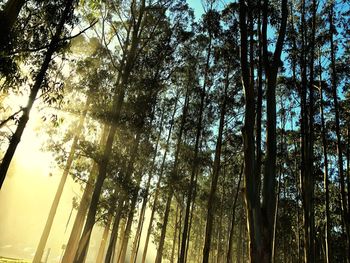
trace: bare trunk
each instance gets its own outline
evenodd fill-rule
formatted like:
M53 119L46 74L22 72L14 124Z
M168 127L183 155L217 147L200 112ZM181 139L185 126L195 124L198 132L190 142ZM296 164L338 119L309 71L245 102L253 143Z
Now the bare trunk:
M124 201L125 197L123 194L120 198L119 203L114 219L112 230L108 246L104 262L106 263L110 263L113 262L113 255L116 248L116 245L118 236L118 232L120 221L122 215L122 211L124 207Z
M172 248L170 260L171 263L174 263L175 259L175 252L176 244L177 234L178 226L177 228L178 223L179 211L179 204L177 204L176 209L175 221L174 228L174 232Z
M94 187L95 179L98 169L97 163L94 163L92 168L81 199L78 210L71 232L62 260L62 262L66 262L69 263L73 262L77 249L81 235L89 205L92 195ZM108 129L107 125L105 125L101 136L99 144L104 145L107 137Z
M155 192L151 215L146 237L144 250L143 252L142 263L145 263L146 259L149 241L152 229L153 219L154 221L155 209L156 205L158 201L159 192L160 188L160 184L162 179L164 167L166 159L166 155L167 151L165 151L163 157L160 173ZM172 174L177 174L178 159L180 148L182 137L184 126L187 114L187 110L189 101L189 90L187 86L184 106L183 109L180 128L176 149L175 155L174 166L173 164ZM167 140L167 144L169 143L170 137L170 129L169 132ZM159 246L157 255L158 254L160 249L162 250L163 249ZM175 115L173 115L174 119ZM167 146L166 149L168 148Z
M335 50L333 37L334 33L334 28L335 26L333 21L334 9L334 4L332 1L329 18L329 22L330 42L331 49L330 53L331 59L331 80L333 100L335 113L335 119L336 139L337 137L336 145L337 143L338 167L339 179L340 183L341 201L342 215L346 233L347 243L348 263L350 259L350 228L349 224L350 220L349 217L349 213L347 203L347 198L345 190L345 184L343 162L343 154L341 133L340 126L339 105L337 91L338 80L337 79Z
M234 235L234 229L236 222L235 223L235 218L237 203L238 198L240 190L241 190L240 187L243 171L244 165L242 164L241 172L240 172L236 189L235 198L234 196L234 201L232 209L232 214L230 230L229 237L228 249L227 256L227 263L233 263L233 245L234 239L233 241ZM237 246L237 251L238 249L238 244Z
M226 74L226 81L225 85L224 98L223 102L221 106L221 112L219 126L219 131L217 139L215 154L214 160L212 180L211 187L208 199L207 207L206 230L204 246L203 251L203 263L208 263L211 243L212 230L214 221L215 211L214 203L216 192L218 180L220 172L220 163L222 143L223 131L225 122L226 104L227 91L229 84L229 67Z
M105 225L104 230L101 241L98 253L96 260L96 263L102 263L105 255L105 249L108 237L108 235L110 231L110 227L112 219L112 214L110 214L107 220L106 227Z
M167 198L165 211L164 214L161 232L160 240L158 246L157 254L156 256L155 263L161 263L162 261L163 251L166 233L167 226L170 212L171 204L174 193L172 187L169 191Z
M144 197L139 217L137 230L136 232L132 250L131 255L130 263L136 263L138 255L138 251L139 249L142 232L145 216L149 194L149 190L151 182L152 177L156 167L156 159L158 151L159 142L162 132L163 128L164 114L165 110L163 109L160 122L158 136L157 135L156 146L154 152L154 157L153 155L152 163L147 182L146 187L146 193Z
M205 103L206 93L206 89L208 84L209 70L209 66L211 53L212 43L212 36L210 33L209 40L209 44L208 48L205 68L203 85L201 90L200 99L200 107L198 115L198 120L196 133L196 137L194 151L194 155L192 163L191 172L190 182L188 186L187 193L188 193L187 197L183 228L181 244L180 255L178 259L178 263L185 263L186 259L185 254L186 256L187 238L189 229L189 225L190 209L193 197L193 192L196 186L195 183L195 177L198 172L198 162L199 146L201 137L203 116Z
M88 97L85 104L84 109L80 118L76 129L76 133L73 139L72 145L70 150L64 170L58 187L47 219L45 226L34 257L33 262L40 262L44 252L46 245L56 213L59 203L60 199L62 195L66 180L69 174L70 169L73 162L75 153L78 143L79 139L81 135L90 102L90 97Z
M323 95L322 78L322 74L321 55L319 51L319 82L320 104L321 127L322 146L323 148L324 170L324 177L325 199L325 253L325 259L326 263L330 263L330 253L329 249L330 243L330 213L329 186L328 163L328 157L327 144L326 133L327 133L325 125L324 112L324 102Z

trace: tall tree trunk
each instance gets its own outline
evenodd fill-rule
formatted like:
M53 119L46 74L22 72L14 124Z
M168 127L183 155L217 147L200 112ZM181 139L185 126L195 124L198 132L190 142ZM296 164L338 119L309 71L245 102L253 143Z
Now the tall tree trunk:
M173 242L172 247L170 261L172 263L174 263L175 259L175 253L176 243L177 235L179 215L179 204L177 204L176 209L175 219L174 230Z
M150 220L147 232L145 243L142 259L141 263L145 263L146 259L149 241L152 229L152 226L155 213L155 208L158 201L158 198L160 189L160 185L162 178L166 159L166 155L167 151L165 151L163 156L162 165L161 163L160 173L157 184L156 188L155 193ZM172 171L172 175L177 173L178 159L183 131L186 119L189 101L189 84L188 82L183 110L182 112L181 123L178 138L175 155L174 163ZM157 253L157 259L160 249L162 254L162 249L159 245ZM170 140L170 136L171 134L169 132L167 140L167 146L168 144L168 140ZM169 190L169 194L170 196L170 192L173 190ZM171 196L170 200L170 202L172 198ZM168 146L165 148L168 149ZM158 260L161 260L161 256L160 259Z
M196 135L194 151L194 155L192 163L191 172L190 182L188 186L187 193L188 193L187 197L183 228L181 244L180 255L178 259L178 263L185 263L186 261L185 255L186 253L188 231L189 229L189 224L190 210L193 197L193 191L195 187L195 175L198 174L198 168L199 166L198 161L199 147L201 136L202 130L202 126L204 110L206 94L206 90L208 85L209 70L210 66L210 61L212 45L212 36L210 32L209 39L209 43L207 52L206 63L205 67L203 85L200 94L200 106L198 116L198 121L196 129Z
M327 142L326 135L327 133L325 125L324 110L323 88L322 83L322 74L321 55L319 50L319 82L320 104L321 127L322 146L323 148L324 170L324 177L325 199L325 254L325 259L326 263L330 263L330 249L329 251L330 243L330 207L329 188L329 184L328 163L328 159Z
M266 158L267 165L265 165L262 198L260 196L259 184L260 178L257 178L256 168L255 151L254 126L255 122L255 101L253 72L249 66L248 59L248 49L247 18L251 17L248 11L252 13L250 0L247 7L245 2L240 0L240 17L241 47L241 57L242 79L245 95L245 121L243 131L244 152L245 166L245 182L246 192L245 197L247 212L247 217L249 240L249 254L251 262L271 262L273 225L273 221L275 210L275 203L276 159L276 98L275 93L279 64L285 36L288 12L287 7L287 0L282 0L282 8L281 23L273 56L271 61L268 54L267 31L268 0L264 1L263 11L262 40L263 45L264 65L266 74L267 86L267 138L266 143L267 147ZM263 201L260 205L260 197Z
M315 49L316 21L316 10L318 5L315 0L312 0L312 27L310 47L309 48L310 52L309 63L310 63L309 70L309 97L310 95L309 104L309 130L310 138L308 152L308 161L307 165L309 166L308 170L310 175L310 189L311 193L310 210L310 233L311 241L310 246L311 262L315 262L316 258L315 238L315 216L314 191L315 187L314 164L314 117L315 113L314 98L314 71Z
M240 190L241 190L240 187L242 177L244 166L244 164L242 164L241 172L240 172L236 189L236 192L234 197L234 201L232 209L232 215L230 228L229 237L228 249L227 254L227 258L226 262L229 263L233 263L233 253L234 233L234 229L236 222L235 223L235 218L237 203L238 198ZM237 246L237 251L238 249L238 244Z
M213 172L210 192L208 197L207 210L205 238L203 252L203 263L208 263L211 243L213 223L215 214L215 205L214 203L220 170L220 160L221 156L222 140L225 121L226 107L227 96L227 92L229 84L229 78L230 68L228 67L226 74L226 80L224 93L223 102L221 106L221 112L220 116L219 129L216 146L214 161L213 168Z
M112 230L108 246L104 262L107 263L113 262L113 252L115 251L116 247L117 240L118 236L118 232L120 220L122 216L122 211L124 208L125 196L123 193L120 198L116 213L114 219Z
M104 229L100 245L98 253L96 260L96 263L102 263L105 255L105 249L108 237L110 231L110 227L112 220L112 213L110 213L108 217L106 225L104 228Z
M131 228L134 216L137 199L138 196L136 192L132 197L131 203L126 226L124 235L122 240L120 253L118 257L118 261L117 262L121 263L125 262L126 254L128 246L129 237L130 237Z
M56 28L56 31L54 35L51 40L45 55L44 60L40 68L38 73L35 78L35 81L31 89L27 104L27 106L23 109L23 113L18 122L18 125L15 132L12 136L7 150L2 160L0 167L0 190L2 186L12 159L19 143L26 125L29 119L30 112L32 108L38 93L39 92L53 55L56 52L64 26L73 7L73 0L67 0L63 11L62 16Z
M91 99L88 97L85 104L82 114L79 120L78 125L76 129L76 133L73 139L72 145L70 150L64 170L58 187L52 204L50 210L48 217L37 248L33 261L34 263L41 262L41 261L50 232L59 203L70 169L74 159L74 157L78 143L80 137L82 132L85 120L90 103Z
M73 262L77 249L79 241L84 224L89 205L93 191L95 180L96 175L98 171L97 163L94 163L92 168L81 199L78 210L71 232L62 260L62 262L66 262L69 263ZM108 126L105 124L102 133L99 144L104 146L108 131Z
M165 110L163 110L162 113L159 127L159 131L157 137L156 144L152 161L151 169L150 169L148 178L146 186L146 192L143 200L139 218L138 223L137 231L136 232L132 250L131 255L130 263L136 263L138 255L138 251L139 249L142 232L145 216L149 194L150 184L151 186L151 180L153 176L156 166L156 159L158 151L159 144L159 140L160 140L163 128L164 114ZM168 147L167 145L166 148Z
M168 223L171 205L172 200L174 193L173 188L170 186L169 192L167 196L165 212L164 213L163 221L161 230L161 234L157 252L155 263L161 263L162 261L163 252L165 240L165 237Z
M81 199L76 217L75 218L69 239L67 243L65 251L61 262L66 262L68 263L73 262L77 249L82 230L84 225L85 219L91 199L95 178L98 168L95 162L92 168Z
M256 262L258 255L255 255L256 246L255 241L255 236L258 230L253 227L259 225L257 219L261 217L260 204L259 205L260 199L258 189L257 190L259 184L256 177L255 158L255 145L254 134L255 112L255 103L253 82L251 84L248 61L248 52L247 47L248 43L247 38L247 7L245 1L240 0L239 21L241 40L240 58L241 62L241 67L242 81L245 97L245 111L244 126L242 130L244 154L244 169L245 181L244 179L246 193L245 194L245 199L247 214L248 228L250 240L249 242L251 258L250 257L251 262Z
M117 125L119 121L126 91L126 87L130 76L137 53L137 49L140 39L141 23L143 20L145 9L145 0L142 0L138 17L133 24L133 32L132 32L130 48L127 55L124 53L125 61L125 65L121 71L123 73L118 75L121 77L121 83L117 82L118 92L115 93L113 100L113 104L112 115L114 118L110 128L105 147L101 160L95 186L86 221L74 261L74 263L83 263L86 256L93 227L95 223L95 219L96 215L99 198L102 191L103 184L107 175L107 171L109 160L109 156L111 155L114 138L117 129Z
M288 13L288 4L287 0L283 0L281 8L282 12L281 23L272 62L269 61L268 55L267 32L267 14L268 0L265 0L263 11L263 26L262 30L263 34L263 50L264 62L267 86L266 97L267 122L266 135L266 164L264 167L264 176L262 198L262 228L263 226L262 240L263 244L261 250L262 255L259 255L261 262L271 262L272 258L272 247L274 223L274 218L276 210L275 202L276 198L276 159L277 155L276 124L276 93L277 77L286 30Z
M161 232L161 234L156 257L155 263L161 263L162 261L164 243L165 239L168 220L168 219L170 212L170 208L172 200L174 194L174 190L172 186L172 182L171 178L176 178L178 170L179 154L181 149L182 137L185 124L186 120L189 101L189 82L186 91L185 103L183 109L181 121L176 147L174 159L174 162L171 173L171 177L168 184L169 184L169 191L167 196L166 207L164 214L162 227Z
M335 2L331 1L331 5L329 19L330 45L331 67L331 82L333 99L335 114L335 120L336 140L338 160L338 169L340 185L341 199L341 203L342 215L346 233L347 243L348 263L350 260L350 224L349 213L347 203L347 198L345 190L345 184L343 162L343 158L342 139L341 137L339 109L340 109L338 101L337 88L338 82L337 78L336 65L336 57L334 43L334 33L335 27L333 19L334 13L334 3Z

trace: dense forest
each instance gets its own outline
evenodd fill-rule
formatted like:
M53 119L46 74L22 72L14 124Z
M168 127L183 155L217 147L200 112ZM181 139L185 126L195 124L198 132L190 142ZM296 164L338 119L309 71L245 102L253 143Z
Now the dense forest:
M21 141L31 127L28 123L33 120L38 124L35 133L44 139L39 149L27 149L27 160L34 158L30 152L43 151L50 153L59 172L51 176L59 177L48 210L43 211L46 220L35 222L42 229L36 233L36 248L30 262L96 263L177 262L229 263L238 262L267 263L321 262L350 263L350 4L348 0L202 0L80 0L2 0L0 4L0 198L4 198L12 175L24 180L27 172L14 172ZM49 238L54 239L55 217L70 179L81 191L73 201L68 238L60 241L63 245L61 258L52 260L47 252ZM38 188L34 182L26 185L33 198L46 187ZM0 207L0 224L9 211ZM92 233L98 227L102 238L95 239ZM0 262L6 262L4 251L0 249ZM96 249L96 254L88 254L91 249ZM47 162L41 161L42 166L50 166Z

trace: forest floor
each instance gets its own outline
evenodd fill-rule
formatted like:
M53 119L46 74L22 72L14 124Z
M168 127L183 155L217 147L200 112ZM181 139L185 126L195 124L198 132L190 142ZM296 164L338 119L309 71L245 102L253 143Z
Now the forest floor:
M30 260L18 259L13 258L9 258L1 257L0 255L0 263L30 263Z

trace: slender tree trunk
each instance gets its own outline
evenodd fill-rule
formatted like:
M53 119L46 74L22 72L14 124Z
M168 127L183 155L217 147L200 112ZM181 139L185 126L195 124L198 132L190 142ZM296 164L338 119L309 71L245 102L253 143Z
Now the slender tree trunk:
M96 263L102 263L105 255L105 249L108 237L108 235L110 231L110 227L112 220L112 213L110 213L108 217L106 225L104 228L104 230L101 241L98 253L96 260Z
M113 98L113 104L112 115L114 119L109 132L101 160L99 170L88 213L87 218L74 261L74 263L83 263L86 256L93 227L95 223L95 219L96 215L99 198L102 191L103 184L106 177L109 160L109 156L111 155L114 138L117 129L117 125L119 121L126 91L125 89L129 79L137 53L137 49L140 38L141 23L143 19L145 7L145 0L142 0L138 17L133 24L133 30L131 40L130 48L127 55L124 54L125 58L125 64L121 75L121 83L117 82L118 91Z
M123 194L122 195L120 198L116 213L114 219L112 230L108 246L104 262L107 263L113 262L113 255L116 248L116 245L118 236L118 232L121 216L122 218L122 211L124 207L125 197Z
M262 46L261 23L261 15L259 11L258 18L258 24L257 28L258 36L258 55L259 53L258 62L258 72L257 70L258 78L258 86L257 97L256 120L256 178L259 178L259 181L261 181L260 176L261 178L262 155L261 145L262 137L262 112L263 90L263 57ZM261 8L261 1L259 1L258 5L260 10ZM260 188L260 185L258 185L258 188Z
M164 114L165 111L163 109L160 122L158 135L157 137L155 149L151 167L148 178L146 186L146 192L143 201L138 222L138 225L133 244L131 255L130 263L136 263L139 249L142 232L145 216L149 194L149 190L151 182L152 177L156 167L156 159L158 151L159 142L162 132L163 128Z
M236 189L236 192L234 197L234 201L232 209L232 215L230 228L229 239L227 257L227 263L233 263L233 253L234 233L234 229L236 222L235 223L235 218L237 203L238 198L240 190L240 186L243 172L244 167L243 163L242 165L241 172L240 172ZM238 249L238 244L237 246L237 251Z
M169 191L168 196L167 194L166 206L164 214L163 222L161 230L161 234L157 252L155 263L161 263L162 261L163 251L165 239L166 231L167 226L170 212L171 204L174 193L172 187Z
M176 209L175 221L174 228L174 232L172 248L171 253L170 262L173 263L174 263L175 259L175 253L176 243L177 235L178 225L179 209L179 204L177 204Z
M311 262L315 262L316 258L315 237L315 213L314 192L315 188L314 163L314 117L315 113L314 98L314 71L315 49L316 21L316 13L317 5L316 0L312 0L312 32L310 46L309 48L310 52L309 63L310 61L309 72L309 97L310 95L309 103L310 101L309 110L309 130L310 137L308 153L308 162L310 177L311 198L310 203L310 231L311 241L310 246Z
M89 177L85 187L74 223L71 232L62 260L62 262L66 262L69 263L73 262L76 253L84 223L93 191L94 187L95 179L98 169L97 163L94 162L92 169L91 169ZM104 145L107 137L108 129L107 125L105 125L101 136L99 144Z
M163 254L163 250L166 233L167 224L170 211L171 202L174 194L174 190L171 184L172 184L171 180L170 178L169 186L169 190L166 203L166 208L164 214L160 240L158 247L155 263L161 263ZM182 116L181 121L179 133L177 141L173 167L171 173L172 178L176 178L177 173L178 169L178 164L179 154L181 149L182 137L185 123L187 114L187 110L189 101L189 87L187 87L186 93L185 104L183 108ZM180 255L181 257L181 253L180 251Z
M276 97L275 93L279 63L282 51L286 30L288 12L287 7L287 0L282 0L282 8L281 23L272 59L269 59L267 38L268 0L264 0L263 13L262 38L265 70L267 83L267 128L266 143L267 147L266 158L267 165L265 165L262 197L260 197L260 186L256 171L255 146L254 130L255 118L255 101L253 71L249 66L248 59L248 49L247 18L253 18L248 12L252 12L251 7L251 2L248 0L248 7L245 2L240 0L240 16L241 48L241 57L242 79L245 95L245 119L243 131L244 152L245 166L245 182L246 192L245 197L247 212L247 218L249 241L249 250L250 262L271 262L273 225L273 221L275 210L275 203L276 159ZM262 204L259 203L262 198Z
M44 58L44 60L35 79L35 81L31 89L27 104L27 106L23 109L23 113L18 122L18 125L15 132L12 136L7 150L2 160L0 167L0 189L1 189L11 162L17 147L21 139L24 130L27 123L29 119L30 112L33 106L35 100L40 89L53 55L56 52L64 26L73 7L73 0L67 0L65 6L62 16L59 23L56 28L56 32L51 40Z
M191 172L190 182L188 186L188 191L187 189L188 194L186 204L183 230L181 243L180 256L178 259L178 263L186 263L185 253L186 255L187 237L189 229L189 225L190 209L193 197L193 190L196 186L195 185L195 176L198 172L198 159L200 139L201 139L202 127L204 108L205 105L206 91L208 83L209 72L210 62L212 43L212 36L210 33L209 40L209 44L208 48L205 68L203 85L201 90L200 99L200 106L198 115L198 119L194 151L194 155L192 163Z
M135 193L132 198L126 226L125 230L124 237L122 240L122 245L120 253L118 257L118 261L117 262L121 263L125 262L126 254L128 246L130 236L131 228L134 217L135 209L138 195ZM138 184L139 184L141 180L139 180Z
M117 82L118 92L116 92L113 101L113 107L112 112L114 117L114 121L108 135L106 144L100 164L99 171L88 214L82 237L79 244L78 252L74 261L76 263L83 263L86 256L93 226L95 222L98 200L102 189L103 183L106 177L110 153L111 153L118 122L120 118L122 105L123 105L125 93L125 88L129 79L137 53L137 49L140 38L141 22L143 21L145 6L145 0L142 0L139 9L138 17L134 19L135 23L132 24L131 42L128 37L126 41L126 46L125 51L129 46L128 53L124 53L122 61L122 66L123 70L121 75L121 83Z
M155 193L150 220L147 232L144 249L141 263L145 263L146 259L149 241L152 229L152 226L155 213L155 208L158 201L158 199L160 188L160 184L162 179L166 157L167 149L164 153L162 163L161 165L159 178L156 187ZM184 127L186 119L189 100L189 83L186 92L185 101L183 109L180 128L176 149L174 163L172 171L172 175L177 173L178 159L182 137ZM162 248L160 245L158 248L157 255L157 259L158 257L158 253L162 252ZM169 132L167 140L167 146L168 144L168 140L170 140L170 129ZM173 191L171 189L169 193ZM170 200L170 202L172 198L171 196ZM165 148L168 149L168 146ZM161 256L160 259L158 260L161 260ZM174 121L171 122L174 123ZM165 220L165 215L164 218ZM164 236L165 238L165 233Z
M350 228L349 224L350 220L349 217L349 213L347 203L347 198L345 190L345 184L343 162L343 157L342 140L341 135L339 109L340 109L338 101L337 88L338 82L337 78L336 65L336 57L333 37L334 31L335 26L333 21L334 9L334 4L332 0L330 9L329 22L330 41L331 71L331 80L333 100L335 113L335 122L336 138L338 161L338 170L340 183L341 201L342 215L345 227L347 242L348 263L350 259Z
M222 144L223 131L225 122L226 107L227 91L229 84L229 74L230 70L228 66L226 75L226 79L223 102L221 106L221 112L219 126L219 130L217 140L214 160L212 180L211 187L208 199L207 207L206 230L203 252L203 263L208 263L210 250L211 242L212 231L215 213L215 206L214 202L216 194L217 185L220 172L220 163Z
M70 169L74 159L74 157L78 143L80 137L82 132L85 120L90 103L91 99L88 97L85 104L84 109L80 118L77 126L76 131L68 157L62 176L58 187L52 204L50 210L48 217L37 248L33 261L35 263L41 261L51 229L56 213L63 191Z
M330 252L329 248L330 244L330 206L329 191L328 158L327 144L326 133L327 133L325 125L324 110L323 88L322 85L322 74L321 55L319 51L319 82L320 104L321 127L322 147L323 145L324 172L324 177L325 199L325 253L325 259L326 263L330 263Z

